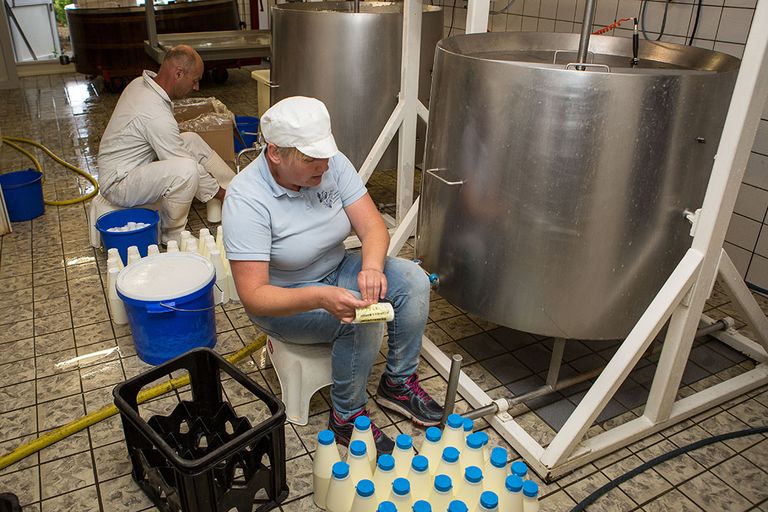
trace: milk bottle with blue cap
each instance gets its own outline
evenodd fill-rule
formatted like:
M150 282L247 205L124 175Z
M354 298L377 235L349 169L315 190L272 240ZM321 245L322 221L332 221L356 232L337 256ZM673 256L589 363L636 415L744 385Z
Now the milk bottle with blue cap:
M395 465L394 458L388 454L384 454L379 457L373 481L379 498L384 499L388 498L391 488L392 483L396 477L395 470L394 472Z
M336 462L333 466L331 483L330 481L326 502L326 510L329 512L349 512L355 495L355 485L350 477L349 466L346 462Z
M457 414L452 414L448 416L442 438L442 448L444 449L450 447L456 448L457 450L461 450L463 448L464 444L463 418Z
M499 502L498 497L495 492L489 491L483 491L480 497L479 504L477 510L480 512L497 512L499 509Z
M522 512L523 502L522 491L523 481L518 475L510 475L506 478L505 485L505 492L499 496L500 503L499 506L500 510L507 512Z
M508 454L506 449L499 447L495 447L491 452L490 458L485 467L485 489L494 492L499 495L505 490L505 482L507 474L507 462Z
M482 439L483 450L483 454L485 463L487 463L490 457L489 441L489 437L487 433L483 431L479 431L475 433Z
M477 510L477 506L481 495L483 491L483 477L482 470L478 467L474 466L470 466L465 469L463 481L461 487L457 489L456 496L461 498L467 506L470 512Z
M384 501L380 502L376 510L376 512L398 512L398 511L395 505L390 501Z
M333 465L341 460L339 454L335 441L333 432L329 430L324 430L318 433L317 440L317 447L313 462L313 500L316 506L320 508L325 508L327 494L332 475Z
M347 455L347 462L349 465L350 476L355 483L363 479L372 480L373 476L367 456L367 448L365 443L359 439L350 443Z
M393 481L392 490L389 501L390 501L401 511L407 511L412 508L412 503L410 482L405 478L397 478Z
M350 512L375 512L377 507L377 501L375 494L374 484L371 480L363 479L358 482L356 488L356 492L352 502Z
M453 492L452 479L448 476L444 474L438 474L434 479L434 485L429 500L432 506L433 510L437 512L447 510L448 505L453 499Z
M429 462L429 470L430 474L435 475L442 453L440 445L442 434L439 428L435 427L430 427L426 429L424 439L420 448L419 454L425 456Z
M479 468L484 468L486 464L483 453L483 437L477 433L473 433L466 438L466 443L465 447L461 452L460 458L462 465L465 469L470 466L475 466Z
M514 461L510 466L510 473L519 477L524 480L527 476L528 468L524 461Z
M453 447L448 447L443 450L442 457L437 470L437 474L444 474L449 476L453 482L460 483L463 476L459 459L460 451Z
M414 453L412 437L406 434L401 434L396 437L396 443L392 454L395 461L395 474L399 477L406 477L410 469L411 463Z
M419 500L414 502L412 509L413 512L432 512L432 508L429 502L423 500Z
M465 439L474 432L474 422L475 421L470 418L464 418L463 423L463 428Z
M423 500L428 498L431 490L431 479L429 471L429 461L424 455L418 455L413 457L410 470L408 474L408 479L411 485L411 492L413 501Z
M538 494L539 490L537 484L531 480L524 481L522 490L523 492L523 512L537 512L539 508Z
M350 439L350 443L357 440L363 441L366 445L366 452L371 471L374 471L376 464L376 458L377 452L374 437L372 431L370 418L362 415L355 418L353 431Z
M464 501L460 500L454 500L449 503L447 508L447 512L468 512L468 508Z

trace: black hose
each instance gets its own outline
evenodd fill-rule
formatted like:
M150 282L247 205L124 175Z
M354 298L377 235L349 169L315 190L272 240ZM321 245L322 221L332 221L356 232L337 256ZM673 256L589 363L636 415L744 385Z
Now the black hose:
M579 512L584 510L602 496L620 485L652 467L685 453L714 443L755 434L768 433L768 426L763 426L722 434L709 438L700 440L688 445L681 447L659 456L643 464L623 475L611 481L599 488L576 505L570 512Z
M703 1L704 0L698 0L697 12L688 44L690 46L692 46L699 24Z
M639 16L641 24L641 31L643 35L646 40L651 40L646 31L646 15L648 0L641 0L641 4L640 9ZM670 7L671 0L666 0L665 3L664 12L658 37L652 40L655 41L659 41L664 34L664 32L667 20L669 5Z

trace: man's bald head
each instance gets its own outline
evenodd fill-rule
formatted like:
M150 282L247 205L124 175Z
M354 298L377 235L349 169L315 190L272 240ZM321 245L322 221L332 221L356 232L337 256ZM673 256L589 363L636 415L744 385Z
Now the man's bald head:
M193 90L198 90L198 83L203 73L204 67L202 59L198 53L190 46L181 44L174 47L166 53L155 80L168 94L171 100L183 98Z

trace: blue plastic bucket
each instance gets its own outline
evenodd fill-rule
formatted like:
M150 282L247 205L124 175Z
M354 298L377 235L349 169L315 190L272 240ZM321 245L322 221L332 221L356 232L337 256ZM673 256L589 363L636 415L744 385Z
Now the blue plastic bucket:
M44 204L42 188L42 173L33 169L16 171L0 175L0 184L11 222L27 221L36 218L44 213Z
M245 144L244 146L240 141L239 138L235 137L234 144L236 153L246 148L252 147L257 139L259 121L259 117L243 116L235 116L236 124L238 130Z
M113 248L117 249L124 264L127 264L127 248L136 245L142 258L147 256L148 245L158 244L159 213L153 210L142 208L129 208L131 209L118 210L106 213L98 218L95 225L101 236L103 247L107 250ZM127 232L109 232L110 228L125 226L129 222L146 223L150 226Z
M208 260L197 254L180 252L158 254L146 257L126 267L119 273L116 284L117 294L124 302L137 353L140 359L150 364L157 365L199 347L213 348L216 343L216 333L213 288L215 281L215 269Z

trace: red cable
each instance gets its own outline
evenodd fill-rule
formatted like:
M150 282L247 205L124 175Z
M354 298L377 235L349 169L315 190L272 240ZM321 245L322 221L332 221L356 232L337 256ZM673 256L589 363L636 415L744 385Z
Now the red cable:
M592 35L601 35L617 28L623 23L632 19L633 18L623 18L618 20L611 24L598 30L593 32Z

